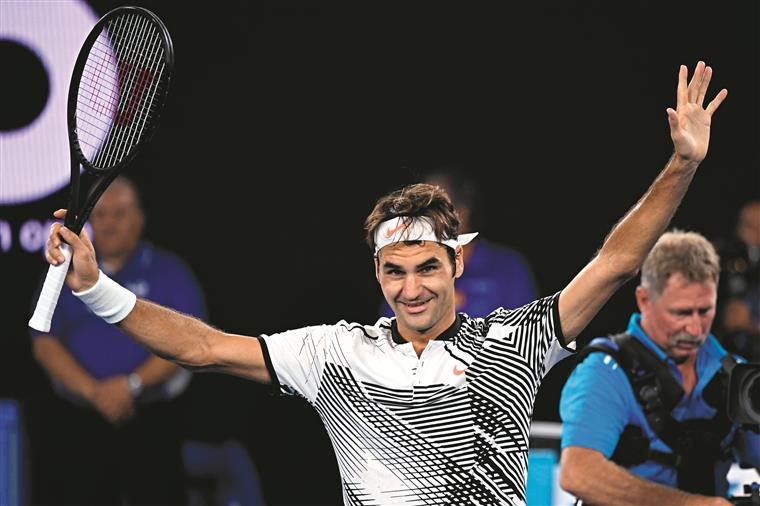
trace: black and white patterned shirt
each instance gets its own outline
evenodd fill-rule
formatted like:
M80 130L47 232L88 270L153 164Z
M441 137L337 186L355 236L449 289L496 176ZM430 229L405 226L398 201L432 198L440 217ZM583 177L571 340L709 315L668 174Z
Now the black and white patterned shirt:
M539 384L548 366L547 359L562 343L557 294L512 310L497 309L485 318L472 318L460 313L453 325L436 339L429 342L420 357L397 332L394 319L382 318L374 325L341 323L310 327L261 337L265 358L274 386L284 393L301 395L315 407L326 427L336 453L346 505L465 505L524 504L530 421Z

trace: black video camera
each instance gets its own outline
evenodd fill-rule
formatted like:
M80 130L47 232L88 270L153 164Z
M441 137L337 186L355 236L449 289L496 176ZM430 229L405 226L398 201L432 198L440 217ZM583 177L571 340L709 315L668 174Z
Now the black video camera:
M749 485L745 484L743 488L745 496L734 496L729 499L734 506L760 506L760 484L754 482Z
M729 374L727 415L736 424L760 425L760 364L735 363L731 358L730 363L726 360L723 365Z

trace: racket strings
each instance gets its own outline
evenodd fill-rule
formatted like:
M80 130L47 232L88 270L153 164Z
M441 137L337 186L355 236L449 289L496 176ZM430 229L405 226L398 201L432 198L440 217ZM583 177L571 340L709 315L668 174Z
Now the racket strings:
M120 88L120 98L111 133L111 140L99 154L98 165L112 166L119 162L128 152L130 147L138 143L140 135L150 116L149 102L143 99L150 96L152 85L154 81L153 74L161 61L163 48L154 26L146 18L135 16L125 16L109 26L112 39L119 40L114 49L121 64L118 70L118 77Z
M95 161L95 165L112 166L119 162L139 140L138 134L150 116L150 109L145 107L144 96L148 92L153 80L151 72L155 71L155 65L161 60L155 60L156 48L161 48L160 41L152 24L145 19L133 16L128 19L120 19L121 23L113 23L109 28L113 39L121 35L122 40L115 46L117 56L121 64L118 70L118 77L121 94L111 133L111 140Z
M165 59L161 34L152 21L142 15L128 14L110 20L97 38L90 51L82 73L77 98L76 116L78 137L86 158L94 167L105 168L114 166L126 158L133 147L140 142L146 127L155 116L156 96L164 91Z

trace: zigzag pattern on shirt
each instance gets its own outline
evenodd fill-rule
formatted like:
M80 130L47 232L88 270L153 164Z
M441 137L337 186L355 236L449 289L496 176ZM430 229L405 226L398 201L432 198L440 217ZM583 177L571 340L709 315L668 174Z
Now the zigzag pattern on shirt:
M456 487L465 487L486 497L487 490L476 490L478 484L467 479L465 468L436 443L434 435L443 437L452 430L447 421L462 416L455 412L435 414L435 410L429 410L428 414L411 421L375 401L346 368L328 364L316 407L324 422L335 447L344 485L344 499L347 504L367 505L372 504L402 504L419 505L458 504L452 501ZM413 403L405 414L415 419ZM397 393L395 403L405 398L404 393ZM398 483L396 487L388 487L389 481ZM432 401L432 394L421 403ZM373 384L378 393L383 388ZM388 391L385 396L393 397ZM378 488L372 487L374 481Z
M401 355L392 342L386 320L369 330L346 324L327 340L317 395L313 402L325 425L334 447L342 478L345 504L362 506L392 504L417 505L513 504L525 500L530 423L535 398L544 370L544 358L555 335L552 311L557 299L555 295L513 310L497 310L483 320L462 316L459 332L441 347L438 355L428 355L425 367L397 368L410 372L412 379L398 382L403 388L377 384L385 381L382 372L403 363L414 364L415 356ZM298 351L309 365L317 354L305 343ZM368 359L387 366L373 371ZM305 371L302 377L312 379Z

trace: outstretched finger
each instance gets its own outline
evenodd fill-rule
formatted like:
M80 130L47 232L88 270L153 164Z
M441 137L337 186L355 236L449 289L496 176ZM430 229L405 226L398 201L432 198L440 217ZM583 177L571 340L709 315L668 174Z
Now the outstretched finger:
M65 209L59 209L55 211L54 210L53 216L60 219L65 217L67 213L67 210Z
M667 108L666 111L668 118L669 125L671 130L671 134L678 132L680 128L678 115L676 111L671 108Z
M698 96L699 88L703 79L704 72L705 68L705 64L703 61L699 61L696 66L691 80L688 86L688 102L696 102Z
M707 105L706 111L711 117L728 95L728 91L725 88L720 91L712 101Z
M677 108L681 108L685 106L687 102L688 95L687 86L686 82L688 73L687 67L685 65L681 65L679 69L678 79L677 94Z
M696 103L700 106L702 106L712 75L712 68L708 66L705 69L702 80L700 84Z

